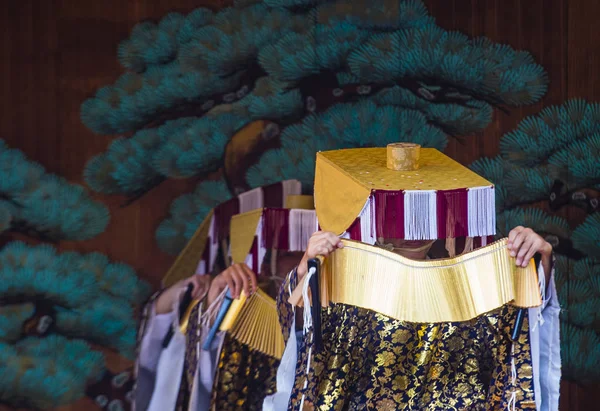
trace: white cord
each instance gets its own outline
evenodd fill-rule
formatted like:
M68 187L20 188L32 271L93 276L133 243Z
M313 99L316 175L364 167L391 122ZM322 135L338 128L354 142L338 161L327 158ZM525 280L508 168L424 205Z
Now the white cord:
M517 393L516 386L517 374L515 361L514 356L514 342L511 346L511 381L513 386L513 390L511 393L511 397L507 405L507 409L510 411L516 411Z
M540 289L540 293L543 305L537 308L536 307L537 312L536 319L535 323L531 331L536 331L538 324L542 327L545 321L542 312L542 308L546 301L546 288L545 273L543 267L540 262L540 266L538 268L538 282Z
M311 267L306 275L306 279L303 285L302 293L304 306L303 315L304 322L303 327L303 334L306 335L312 326L312 320L311 307L308 292L308 290L311 278L316 272L316 267Z

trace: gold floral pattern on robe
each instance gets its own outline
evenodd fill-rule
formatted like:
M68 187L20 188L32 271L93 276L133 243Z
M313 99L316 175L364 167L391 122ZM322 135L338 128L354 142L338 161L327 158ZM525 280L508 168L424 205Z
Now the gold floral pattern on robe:
M276 299L277 309L279 317L279 320L283 335L286 345L289 338L290 332L294 332L296 330L291 330L295 314L293 306L287 302L290 295L289 289L294 290L297 285L297 277L296 268L290 272L281 286Z
M324 349L308 358L309 344L304 344L299 354L294 387L288 409L299 410L303 399L303 410L505 410L515 391L516 409L535 409L532 369L527 317L524 322L513 355L517 373L514 385L511 376L511 333L517 310L508 305L467 322L431 324L413 324L395 320L369 310L341 304L337 304L323 310L322 325Z
M279 364L278 360L239 342L227 335L224 342L213 390L211 409L218 411L237 410L257 411L262 409L263 402L265 397L274 393L276 389L276 375Z

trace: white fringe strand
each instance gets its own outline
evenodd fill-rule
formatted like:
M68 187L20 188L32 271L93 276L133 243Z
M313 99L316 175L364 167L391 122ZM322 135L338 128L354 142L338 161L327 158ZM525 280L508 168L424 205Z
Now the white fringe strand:
M360 220L361 232L361 242L372 245L374 245L377 239L377 236L375 232L375 199L373 195L371 195L362 210L359 216Z
M264 196L262 188L259 187L243 193L238 196L239 202L239 212L243 213L264 207Z
M495 188L491 187L476 187L468 189L468 236L473 237L495 235L496 231Z
M310 238L318 229L318 223L315 210L291 209L289 216L289 228L288 232L289 238L289 251L293 252L298 251L305 251L307 247Z
M404 191L404 216L405 238L408 240L434 240L438 238L437 219L437 195L435 190Z
M197 275L203 275L207 274L207 265L205 260L203 259L201 259L198 264L195 273ZM206 246L208 247L211 245L207 244Z
M285 206L286 202L288 196L293 195L300 195L302 188L300 180L286 180L281 183L282 185L282 206Z

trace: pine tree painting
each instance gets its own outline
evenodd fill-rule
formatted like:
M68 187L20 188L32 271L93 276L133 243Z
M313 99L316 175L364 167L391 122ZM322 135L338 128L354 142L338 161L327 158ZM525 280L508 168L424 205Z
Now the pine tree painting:
M83 187L71 184L59 176L46 173L42 166L27 159L21 151L10 148L0 139L0 232L17 232L47 241L70 240L74 241L92 238L104 231L109 221L109 210L100 203L91 200Z
M99 253L83 254L72 252L58 253L54 245L44 244L34 246L13 240L0 250L0 402L15 407L46 409L70 403L83 396L87 385L97 382L105 376L104 355L91 345L104 346L130 358L134 357L136 323L134 307L148 298L149 286L138 279L134 270L127 265L109 261L107 257ZM47 172L40 165L30 161L19 150L9 149L0 139L0 213L2 217L0 235L9 236L14 232L54 243L64 240L82 240L92 238L104 231L109 219L108 208L90 198L85 189Z
M483 158L475 162L472 168L496 184L497 209L501 211L498 221L498 235L506 236L509 229L517 225L524 225L544 234L557 253L556 270L556 283L563 312L561 320L561 350L565 377L582 383L600 381L600 275L600 216L598 204L600 194L600 104L571 99L563 105L545 108L538 115L525 118L515 130L503 136L500 143L502 153L494 159ZM563 218L555 214L569 207L579 207L588 215L583 222L574 228ZM544 209L530 207L541 204Z
M173 201L170 214L157 229L157 241L163 250L177 254L176 244L185 244L211 207L247 190L285 179L301 179L307 192L311 189L316 151L346 147L379 146L398 141L411 141L444 150L448 139L485 129L495 108L526 105L540 100L547 88L547 75L528 52L440 28L420 0L374 0L367 2L344 0L243 0L217 12L200 8L186 15L171 12L158 22L140 22L118 48L118 57L126 72L113 84L102 88L81 106L81 121L96 134L120 134L109 147L87 164L84 174L87 184L97 192L128 195L132 201L168 179L193 177L204 179L220 170L220 179L200 182L195 191Z

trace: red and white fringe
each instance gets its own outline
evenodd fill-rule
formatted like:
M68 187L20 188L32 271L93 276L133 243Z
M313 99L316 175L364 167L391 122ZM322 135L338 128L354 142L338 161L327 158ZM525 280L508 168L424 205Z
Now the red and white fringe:
M348 238L372 244L376 238L393 238L411 240L432 240L462 237L485 237L495 235L496 216L495 211L495 190L492 186L444 191L424 190L411 190L394 192L374 191L353 223L341 237Z

